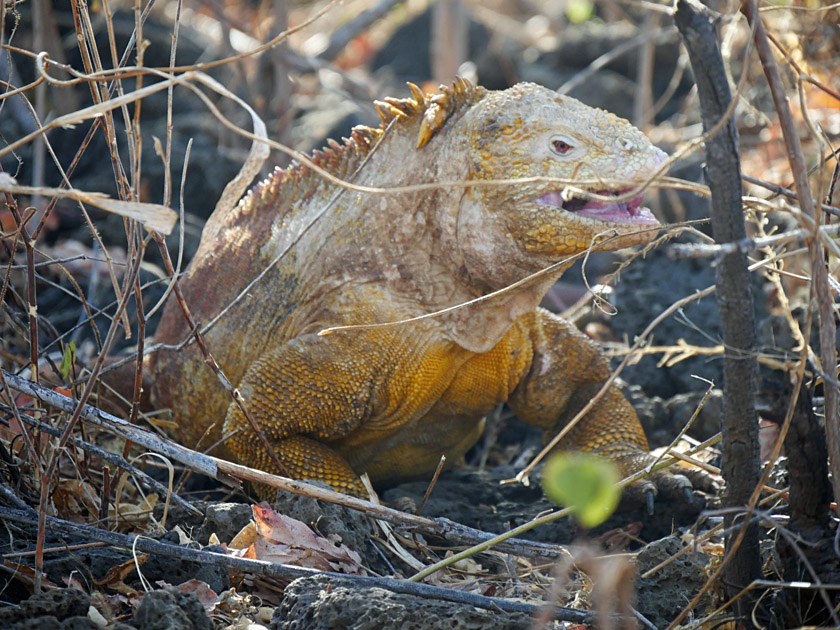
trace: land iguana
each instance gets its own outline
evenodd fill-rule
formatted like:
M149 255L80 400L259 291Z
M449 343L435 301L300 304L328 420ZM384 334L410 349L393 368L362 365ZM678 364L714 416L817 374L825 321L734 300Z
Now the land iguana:
M460 79L431 98L411 85L412 98L375 101L382 123L378 128L354 127L351 136L311 155L314 165L361 188L416 188L387 194L347 189L302 163L275 172L252 189L232 211L210 218L195 257L179 283L197 322L211 325L205 339L224 373L239 390L286 469L295 478L325 481L340 491L366 495L357 475L367 472L376 484L428 477L444 453L451 462L466 452L481 435L484 415L505 401L519 418L554 435L598 390L610 371L594 345L570 323L537 306L567 265L490 299L430 317L391 326L351 329L318 336L327 327L397 322L469 302L503 288L604 240L611 250L651 241L659 224L638 196L616 202L574 196L544 178L574 179L599 196L619 196L656 173L667 157L627 121L535 84L521 83L503 91L489 91ZM156 406L172 408L178 426L174 436L187 446L208 445L227 435L223 455L273 473L277 468L237 407L193 346L147 356L151 399ZM636 412L613 386L561 443L561 447L594 452L614 461L624 475L652 461ZM178 306L170 299L154 339L174 344L190 334ZM636 491L682 493L692 485L686 477L662 471L637 484ZM516 185L482 186L482 181L525 179ZM467 182L465 186L415 187L425 182Z

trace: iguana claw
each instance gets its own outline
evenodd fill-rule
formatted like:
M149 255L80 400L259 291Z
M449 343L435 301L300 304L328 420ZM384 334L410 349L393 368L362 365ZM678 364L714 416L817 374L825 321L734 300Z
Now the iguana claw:
M648 515L653 515L655 510L654 511L655 494L652 489L648 489L645 493L646 505Z

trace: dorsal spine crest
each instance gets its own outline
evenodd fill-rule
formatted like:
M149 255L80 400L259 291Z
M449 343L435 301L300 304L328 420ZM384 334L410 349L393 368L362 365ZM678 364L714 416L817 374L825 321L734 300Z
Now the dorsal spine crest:
M475 86L467 80L458 76L452 86L440 86L440 93L432 97L429 101L429 105L425 109L422 122L417 141L416 148L420 149L426 145L429 141L443 126L450 116L463 106L473 104L482 98L487 93L484 88Z
M405 98L386 97L373 103L381 121L377 128L360 125L353 128L349 138L342 137L340 142L328 138L326 147L313 151L310 158L314 164L338 176L342 176L350 162L366 156L382 137L388 125L411 125L421 118L421 125L416 147L421 149L444 125L447 119L460 108L474 103L481 99L487 92L484 88L475 86L468 80L458 77L450 87L441 85L439 94L429 97L415 84L407 83L412 96ZM287 169L276 168L266 179L256 185L240 203L239 208L254 212L266 196L278 194L277 186L292 185L299 191L299 185L308 177L320 177L305 164L294 161Z

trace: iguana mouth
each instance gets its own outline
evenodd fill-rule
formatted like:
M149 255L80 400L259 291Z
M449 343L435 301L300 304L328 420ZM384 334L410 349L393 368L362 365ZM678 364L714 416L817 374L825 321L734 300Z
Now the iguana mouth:
M576 215L611 222L657 225L658 221L648 208L642 206L644 194L640 194L631 198L613 202L574 196L568 199L564 199L563 191L555 190L538 197L535 202L541 204L561 208ZM623 196L632 189L608 190L591 191L595 194L602 196Z

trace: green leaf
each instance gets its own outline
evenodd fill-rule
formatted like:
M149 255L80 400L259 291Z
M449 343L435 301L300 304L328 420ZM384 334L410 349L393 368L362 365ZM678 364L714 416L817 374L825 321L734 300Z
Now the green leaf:
M571 509L574 516L585 527L589 528L597 526L608 518L616 508L620 497L620 491L615 487L619 479L615 465L607 459L590 454L577 452L561 453L552 456L546 464L542 476L542 484L545 494L552 502Z
M572 24L577 24L585 22L592 18L594 11L594 3L590 0L571 0L567 5L566 12L566 16Z
M76 356L76 346L74 341L70 341L65 347L61 363L59 369L63 378L68 379L73 364L74 364Z

